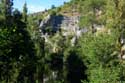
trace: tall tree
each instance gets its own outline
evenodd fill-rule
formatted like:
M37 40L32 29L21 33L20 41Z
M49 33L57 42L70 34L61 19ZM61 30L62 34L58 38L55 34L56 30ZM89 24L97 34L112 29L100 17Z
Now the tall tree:
M1 13L3 18L4 18L6 26L7 26L12 24L12 11L13 7L12 9L13 4L13 0L1 0L0 5L0 13Z
M4 1L2 0L0 0L0 26L4 25L3 24L4 16L4 3L3 5Z
M27 20L27 14L28 10L27 7L27 3L25 1L23 8L23 20L26 24Z
M4 14L3 13L4 4L3 6L4 2L3 0L0 0L0 15Z
M5 16L7 20L12 14L12 12L13 0L5 0Z

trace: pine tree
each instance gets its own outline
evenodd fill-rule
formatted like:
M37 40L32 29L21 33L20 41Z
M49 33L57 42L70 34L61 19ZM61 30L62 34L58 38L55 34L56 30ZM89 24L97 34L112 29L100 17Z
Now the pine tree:
M13 0L5 0L5 16L7 20L12 14L12 12Z
M4 25L3 24L3 20L5 19L4 16L4 3L3 5L4 1L2 0L0 0L0 26Z
M3 13L3 10L4 6L3 5L4 1L2 0L0 0L0 15L4 14Z
M5 24L7 26L13 25L12 24L12 12L13 6L12 8L13 4L13 0L1 0L1 5L2 3L1 8L2 9L0 9L3 17L5 21L4 25Z
M23 20L26 24L27 20L27 11L28 13L27 7L27 3L25 1L23 8Z

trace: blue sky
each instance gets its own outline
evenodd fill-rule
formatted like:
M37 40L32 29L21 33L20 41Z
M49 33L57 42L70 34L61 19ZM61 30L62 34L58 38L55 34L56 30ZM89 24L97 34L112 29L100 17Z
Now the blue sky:
M14 0L14 8L18 8L21 12L24 2L25 4L25 1L27 2L28 10L29 13L32 13L42 11L46 9L52 8L51 7L52 5L59 6L63 4L65 2L63 1L67 2L71 0Z

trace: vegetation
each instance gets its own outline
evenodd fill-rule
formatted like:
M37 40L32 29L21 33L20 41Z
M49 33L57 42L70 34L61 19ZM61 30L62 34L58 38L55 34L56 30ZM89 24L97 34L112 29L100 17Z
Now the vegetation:
M24 5L22 14L18 9L13 9L13 0L0 0L0 83L124 83L125 81L124 61L118 58L119 55L124 55L125 50L121 50L125 43L124 32L125 34L125 4L124 0L72 0L69 2L65 2L63 6L57 7L56 8L53 4L51 9L47 10L42 13L31 14L27 14L28 10L26 2ZM70 41L75 36L73 35L63 37L63 31L61 30L53 33L51 24L46 27L46 31L49 35L48 40L45 39L40 31L39 26L42 20L49 14L52 16L61 15L61 16L65 15L70 16L73 14L72 9L77 9L74 11L80 15L80 19L79 23L80 29L84 29L86 26L89 31L81 35L76 41L74 46L72 46ZM100 26L102 31L96 30L97 26ZM120 39L122 35L123 42L121 44Z

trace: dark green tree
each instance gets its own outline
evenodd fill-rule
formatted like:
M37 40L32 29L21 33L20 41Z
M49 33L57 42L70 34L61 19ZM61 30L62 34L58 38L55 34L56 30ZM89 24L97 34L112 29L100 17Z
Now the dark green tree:
M5 18L4 15L4 0L0 0L0 26L3 26L4 23L3 22Z
M11 22L12 11L13 1L14 0L4 0L4 11L5 19L7 23L8 25L10 21Z
M27 3L25 1L23 8L23 19L26 24L27 21L27 14L28 10L27 7Z
M55 9L56 8L54 4L53 6L52 4L51 9Z

